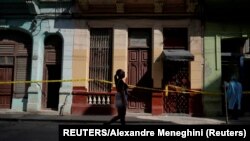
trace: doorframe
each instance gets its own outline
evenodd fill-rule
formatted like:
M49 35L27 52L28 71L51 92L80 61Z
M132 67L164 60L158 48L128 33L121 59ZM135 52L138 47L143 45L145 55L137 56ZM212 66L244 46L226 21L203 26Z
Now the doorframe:
M153 33L151 28L129 28L128 31L128 42L129 40L128 47L128 54L130 51L131 50L147 50L147 70L145 73L146 75L147 71L149 74L148 74L150 78L148 78L148 82L149 81L146 85L141 86L141 85L138 86L142 87L152 87L152 39L152 33ZM147 90L140 89L139 91L145 91L141 93L147 94L149 95L148 97L144 99L143 103L147 105L144 105L143 108L143 112L142 109L132 109L127 111L134 112L139 112L150 113L152 110L152 92ZM138 34L139 40L141 39L141 43L140 41L137 43L130 40L132 39L131 37L135 36L135 38ZM138 73L142 73L142 70L138 70ZM128 73L128 77L126 78L129 78L130 74ZM129 61L129 54L128 55L128 63ZM137 89L132 89L134 90L129 90L132 91ZM132 44L135 43L134 45ZM146 32L146 36L145 34ZM129 67L127 68L129 69ZM127 71L129 72L129 70ZM136 98L135 96L134 98ZM140 105L139 107L141 107ZM133 34L134 33L136 34ZM136 41L136 38L135 39ZM128 64L129 66L129 63Z
M62 80L62 66L63 44L63 40L61 36L57 34L50 34L45 38L44 43L44 54L43 73L43 79L45 80L49 80L49 74L48 65L56 65L60 66L60 69L57 70L61 72L60 80L61 78ZM55 82L45 82L44 84L43 82L42 95L42 108L44 109L59 110L58 106L56 107L48 107L49 84ZM60 87L58 90L58 100L57 105L59 105L59 99L60 91L59 93ZM46 45L47 43L48 40L48 45ZM51 43L50 42L52 40L53 40ZM53 44L52 43L55 43L55 45ZM61 81L60 84L61 86ZM57 40L54 40L55 39Z

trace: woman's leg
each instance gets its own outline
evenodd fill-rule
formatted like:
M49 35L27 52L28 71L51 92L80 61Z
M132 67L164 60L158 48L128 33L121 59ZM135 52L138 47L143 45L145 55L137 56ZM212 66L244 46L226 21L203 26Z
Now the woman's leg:
M126 111L126 107L124 106L121 107L117 107L117 109L118 115L114 116L109 122L103 123L106 125L108 125L118 120L119 118L122 125L125 125L125 121Z
M118 120L119 118L120 120L119 112L119 108L117 108L118 115L114 116L110 121L104 123L104 125L109 125L114 122Z
M119 115L115 116L107 123L110 124L118 120L119 119L120 119Z
M125 120L126 112L126 107L125 106L120 108L119 107L119 111L118 114L120 118L121 125L125 125L126 124Z

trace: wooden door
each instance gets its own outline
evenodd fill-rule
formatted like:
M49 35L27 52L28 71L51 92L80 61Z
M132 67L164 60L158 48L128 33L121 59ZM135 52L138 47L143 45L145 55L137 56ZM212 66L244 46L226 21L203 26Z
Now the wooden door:
M0 108L11 108L12 91L12 86L14 85L10 84L0 84ZM14 80L13 79L13 68L11 67L4 67L0 68L0 81L5 82Z
M131 49L130 51L129 49L128 72L128 84L141 87L151 87L151 75L150 70L151 72L149 57L149 50L147 49ZM134 88L134 89L129 90L130 94L128 101L128 110L132 112L150 112L151 106L151 94L148 90L140 88Z
M151 29L144 29L132 28L128 30L129 41L128 58L128 81L127 79L128 84L138 87L128 90L131 94L128 99L128 111L135 112L151 112L151 91L147 89L142 89L145 88L151 88L152 86L151 69L151 36L152 34Z

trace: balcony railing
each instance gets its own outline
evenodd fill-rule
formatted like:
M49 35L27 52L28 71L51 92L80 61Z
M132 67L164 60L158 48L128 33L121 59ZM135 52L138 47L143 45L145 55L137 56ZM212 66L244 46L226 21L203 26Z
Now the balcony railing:
M87 103L90 105L110 105L111 103L111 96L109 95L99 94L95 95L97 94L89 94L88 96Z
M87 92L83 90L77 90L77 88L74 89L73 93L72 110L72 114L79 115L94 115L110 115L115 114L115 111L116 113L114 102L115 104L115 92Z

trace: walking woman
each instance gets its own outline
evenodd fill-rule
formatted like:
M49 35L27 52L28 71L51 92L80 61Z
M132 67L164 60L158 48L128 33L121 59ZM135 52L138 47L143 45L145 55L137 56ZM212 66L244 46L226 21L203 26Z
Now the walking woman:
M124 77L125 79L125 74L124 70L120 69L119 68L116 72L115 76L114 74L114 78L117 94L116 92L115 99L115 103L117 110L117 112L118 114L112 118L109 122L104 123L104 125L108 125L120 119L121 125L125 125L126 124L125 122L126 110L128 101L127 100L128 94L127 92L128 86L123 80Z

